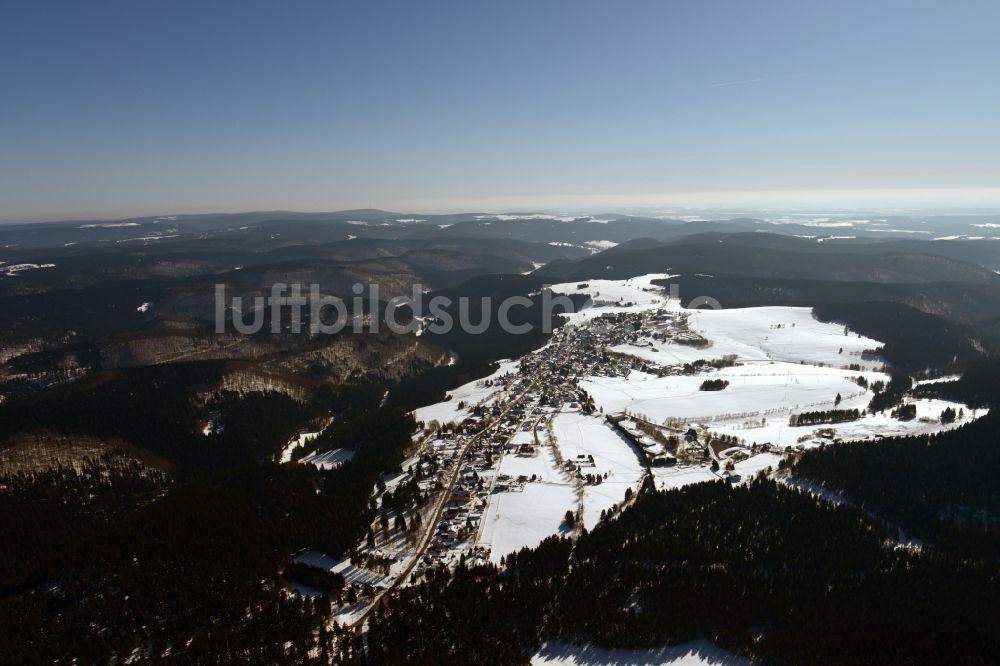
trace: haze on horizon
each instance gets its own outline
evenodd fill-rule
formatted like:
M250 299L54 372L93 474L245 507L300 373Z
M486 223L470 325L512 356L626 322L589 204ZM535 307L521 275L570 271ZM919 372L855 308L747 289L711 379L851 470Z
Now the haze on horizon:
M729 207L1000 207L1000 47L993 33L1000 22L1000 4L984 0L948 4L909 1L821 3L723 2L294 3L15 3L0 24L0 59L6 104L0 105L0 222L242 210L329 210L366 207L428 211L576 208L615 209L632 206Z

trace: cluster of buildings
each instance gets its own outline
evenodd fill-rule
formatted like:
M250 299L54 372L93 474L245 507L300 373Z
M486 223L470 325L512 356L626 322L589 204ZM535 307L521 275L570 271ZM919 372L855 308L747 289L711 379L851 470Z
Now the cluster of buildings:
M489 549L478 544L492 493L517 492L536 479L500 473L500 463L504 456L534 457L545 443L543 434L552 415L563 408L591 413L597 411L591 398L578 384L579 379L596 376L623 377L636 370L654 373L673 372L629 355L608 351L615 345L636 344L651 337L698 345L701 336L690 332L681 317L666 310L631 313L607 313L555 331L545 347L523 357L513 371L489 379L491 390L478 403L463 405L458 418L448 423L434 423L432 431L425 431L419 451L406 465L425 498L434 498L419 509L427 539L425 549L398 540L398 553L386 552L401 561L419 557L409 576L414 581L430 568L455 566L459 561L488 561ZM695 456L703 463L707 448L688 433L661 430L661 435L653 435L629 415L606 415L610 423L645 454L647 466L669 466ZM594 462L584 457L556 462L572 476L584 476ZM380 551L392 551L392 545L378 544Z

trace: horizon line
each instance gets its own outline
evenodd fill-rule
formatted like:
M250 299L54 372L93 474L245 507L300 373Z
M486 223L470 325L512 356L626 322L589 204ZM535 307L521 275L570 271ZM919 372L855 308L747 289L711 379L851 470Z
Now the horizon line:
M153 206L137 209L71 213L44 213L0 218L2 225L117 221L138 218L209 215L233 215L255 213L330 214L367 210L429 215L546 213L569 214L576 212L604 213L621 211L664 208L691 211L758 210L762 212L775 211L806 210L819 208L847 212L863 210L908 211L955 210L1000 211L1000 187L964 187L960 188L841 188L798 190L768 190L595 194L516 195L384 199L375 204L355 205L338 202L293 205L237 204L195 204L157 213Z

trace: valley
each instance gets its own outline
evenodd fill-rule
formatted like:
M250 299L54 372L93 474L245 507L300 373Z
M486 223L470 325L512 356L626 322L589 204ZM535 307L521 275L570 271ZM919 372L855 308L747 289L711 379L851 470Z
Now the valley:
M8 249L12 261L54 266L0 276L0 301L10 316L0 352L0 520L10 535L0 589L0 634L45 656L94 650L111 660L153 644L158 654L210 659L220 655L214 626L240 637L246 659L285 663L449 663L457 650L490 663L613 663L617 659L731 662L830 656L821 632L799 618L819 611L837 636L839 604L872 605L886 584L912 590L959 574L970 581L966 597L992 589L993 533L1000 502L991 479L992 439L1000 393L994 385L999 251L984 238L931 242L865 239L803 238L796 223L666 221L611 215L474 214L444 217L351 211L324 219L177 221L177 238ZM346 299L346 317L362 329L319 335L284 309L264 308L262 331L244 336L232 325L247 301L295 280L319 284L322 296ZM365 330L387 318L389 301L418 285L426 299L446 296L448 317L486 323L478 332L435 329L436 317L413 311L417 333ZM918 611L885 620L895 632L915 632L928 614ZM70 233L114 237L134 227L77 227ZM516 296L512 322L527 332L513 333L500 321L501 304ZM222 334L213 320L215 285L226 291ZM27 623L39 614L55 618L49 641ZM382 287L374 296L352 301L357 284ZM94 589L113 590L92 620ZM526 225L538 225L538 241L517 240ZM72 506L52 500L61 496L88 498ZM92 638L84 628L95 622L107 630ZM953 603L933 590L935 606Z
M546 345L516 361L503 361L493 374L450 391L445 401L416 409L415 450L383 492L412 482L423 499L403 511L382 504L365 543L358 545L354 561L391 562L381 577L362 565L321 567L334 572L346 571L349 604L335 613L334 619L362 631L369 615L392 590L416 583L435 569L482 563L502 564L507 555L536 546L552 535L574 536L623 510L643 489L677 489L693 483L717 481L743 485L760 476L787 480L790 463L803 451L855 441L937 433L966 425L990 413L958 402L903 395L874 414L867 411L872 399L891 379L879 354L882 343L835 324L816 321L808 308L770 307L723 310L686 310L657 283L668 276L656 274L621 280L551 285L553 293L585 292L591 306L572 314ZM724 381L723 390L704 390L705 381ZM314 555L304 554L295 561L316 566ZM817 414L813 423L796 423L804 415Z
M485 2L34 2L5 2L0 23L4 104L0 104L0 666L997 666L1000 662L1000 71L1000 2L611 2L592 0Z

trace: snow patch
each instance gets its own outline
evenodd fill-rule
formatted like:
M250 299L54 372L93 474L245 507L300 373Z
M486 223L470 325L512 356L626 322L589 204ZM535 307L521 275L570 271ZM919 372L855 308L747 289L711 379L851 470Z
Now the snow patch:
M334 449L334 450L311 454L301 459L301 463L310 463L322 470L330 470L338 468L353 458L354 451L345 449Z
M13 277L24 271L43 269L55 267L57 265L53 263L35 264L37 263L22 263L20 264L16 264L6 265L4 269L6 275Z
M543 644L539 651L531 658L531 666L749 666L750 662L723 649L706 640L698 640L678 645L657 648L637 649L610 649L587 645L574 645L554 642Z

